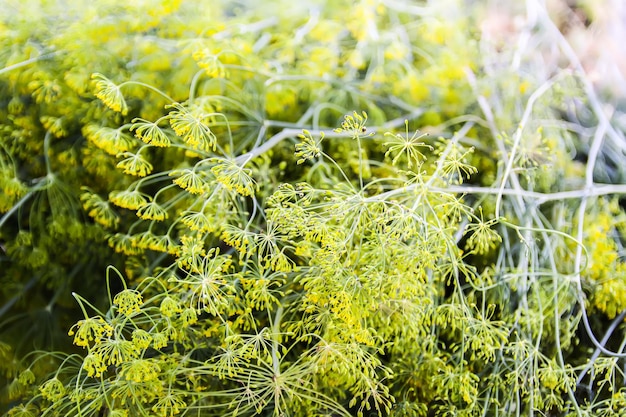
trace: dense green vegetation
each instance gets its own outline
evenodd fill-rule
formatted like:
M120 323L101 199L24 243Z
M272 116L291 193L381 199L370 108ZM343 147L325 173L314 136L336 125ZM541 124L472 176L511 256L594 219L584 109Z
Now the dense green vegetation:
M626 218L621 198L626 192L625 120L621 98L598 90L542 5L531 0L509 12L523 17L507 36L490 38L479 30L482 8L451 1L421 3L390 0L273 2L160 0L76 2L0 0L0 77L0 388L0 412L8 416L436 416L619 416L626 410L625 366L626 266L623 249Z

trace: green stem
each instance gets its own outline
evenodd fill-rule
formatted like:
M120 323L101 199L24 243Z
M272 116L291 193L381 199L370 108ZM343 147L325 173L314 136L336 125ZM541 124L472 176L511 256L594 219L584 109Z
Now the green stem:
M120 280L125 290L127 289L127 286L124 279L123 278L120 273L114 266L111 265L107 267L106 272L106 281L107 293L109 300L110 306L113 306L113 301L111 293L111 288L110 284L111 276L111 271L117 272L116 273Z
M17 69L24 67L36 62L46 59L50 58L61 53L61 51L54 52L45 54L37 56L21 62L8 66L0 70L0 75L11 71Z
M190 85L189 94L189 102L193 102L195 98L195 94L198 82L201 77L206 72L203 70L199 70L193 77Z
M94 306L81 296L78 294L74 292L72 292L72 296L77 300L85 318L86 319L90 318L89 317L84 306L84 304L88 305L90 307L101 316L105 316L104 315L99 309Z
M177 101L159 89L148 84L138 81L127 81L118 85L118 88L121 88L122 86L129 85L135 85L143 87L148 89L158 94L167 100L171 103L175 103Z

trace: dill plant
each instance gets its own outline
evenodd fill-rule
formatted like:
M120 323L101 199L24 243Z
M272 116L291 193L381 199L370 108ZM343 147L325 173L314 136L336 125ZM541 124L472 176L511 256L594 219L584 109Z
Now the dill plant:
M152 1L123 5L115 1L86 4L69 12L55 3L37 2L33 13L21 13L29 4L3 2L18 18L1 20L0 86L0 197L3 275L0 361L3 413L14 416L392 415L396 416L621 415L626 398L624 379L626 292L623 256L624 211L618 198L626 191L616 152L625 149L620 118L608 116L576 57L539 2L526 1L527 26L520 33L516 49L504 50L475 34L476 16L449 13L452 2L415 4L391 1L330 2L303 9L278 2L267 8L251 3L215 2L207 9L190 2ZM552 56L554 39L574 71L546 67L529 44ZM53 329L50 341L35 341L18 331L27 322Z

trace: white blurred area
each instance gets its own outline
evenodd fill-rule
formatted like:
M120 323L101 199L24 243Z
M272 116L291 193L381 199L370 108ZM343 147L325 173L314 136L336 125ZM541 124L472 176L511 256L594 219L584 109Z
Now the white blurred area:
M599 91L613 96L626 97L626 0L529 0L521 1L499 0L486 0L469 3L482 9L479 19L483 41L502 53L521 53L527 56L534 54L544 63L546 69L558 67L575 67L579 64L584 70L586 77ZM546 29L551 25L560 32L562 37ZM563 41L567 42L571 50L566 52ZM568 52L573 53L577 59L572 59ZM546 25L546 18L553 23Z
M601 89L610 89L622 96L626 96L626 0L587 0L580 2L581 11L588 14L589 26L585 27L582 21L586 16L579 16L578 22L573 20L566 35L573 48L578 54L590 80ZM560 0L552 0L556 15L566 17L572 13L567 13L567 2Z

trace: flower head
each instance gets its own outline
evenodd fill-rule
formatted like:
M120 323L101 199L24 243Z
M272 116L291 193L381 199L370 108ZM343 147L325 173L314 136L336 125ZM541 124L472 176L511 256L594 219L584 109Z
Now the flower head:
M20 404L10 409L7 415L9 417L36 417L40 415L39 411L35 407L34 405L30 404Z
M137 216L145 220L149 220L162 221L168 218L168 214L166 210L161 206L154 201L151 201L141 206L137 211Z
M131 210L136 210L140 207L146 204L148 200L145 195L136 190L124 190L122 191L113 191L109 193L109 201L119 207L124 208Z
M215 150L217 145L217 139L215 135L208 126L210 119L209 114L205 112L202 107L196 106L191 108L177 103L171 106L177 110L170 112L170 125L178 136L182 137L186 143L195 149L206 151Z
M116 155L120 153L127 152L135 146L135 140L129 135L125 133L120 129L114 129L109 127L96 125L97 124L89 124L82 129L82 132L86 139L105 152L110 155Z
M84 209L90 217L99 224L110 229L119 223L119 217L112 209L108 201L103 200L100 196L87 190L86 190L81 194L80 199Z
M128 108L122 93L121 92L120 87L103 75L99 73L95 73L90 77L94 80L96 89L95 96L103 102L106 106L112 110L122 114L122 115L126 115L128 111Z
M160 311L163 316L168 317L172 317L178 313L182 312L182 308L178 301L173 298L167 295L162 301L160 305Z
M133 123L130 130L135 132L135 136L137 137L147 144L149 144L158 147L168 147L171 143L170 139L162 129L158 126L156 122L152 122L139 118L133 119Z
M357 139L363 136L370 136L374 134L372 133L366 134L367 130L366 125L368 117L366 112L364 111L360 114L355 111L352 115L345 115L344 120L341 124L341 127L334 130L337 133L348 133L353 137L351 138Z
M153 167L151 163L142 157L139 152L135 153L129 152L124 152L118 155L126 158L119 162L118 161L117 167L123 169L124 173L140 177L144 177L152 172Z
M151 381L157 379L161 370L159 366L154 360L146 359L135 359L123 364L121 374L128 380L139 383L142 382Z
M175 415L180 413L187 405L180 397L170 393L163 397L152 407L152 411L156 413L159 417L172 417Z
M243 196L252 196L257 188L254 180L250 175L251 171L240 166L232 160L226 159L219 161L210 171L215 175L217 180L229 190L234 191Z
M172 181L178 186L192 194L201 194L208 190L208 185L202 178L199 173L192 169L185 169L183 170L178 170L174 171L169 174L171 176L178 176Z
M41 393L42 397L52 402L56 402L62 400L65 395L66 391L64 384L56 377L45 382L39 389Z
M84 358L83 363L83 369L87 372L88 376L93 377L99 377L106 371L107 367L100 355L94 352L89 354Z
M139 349L145 349L149 347L152 341L152 337L149 332L142 329L135 329L132 334L132 341L135 346Z
M211 232L217 229L217 225L214 219L210 218L203 212L186 211L182 213L185 215L181 218L181 222L190 229L194 231L199 231L200 233Z
M308 130L303 130L303 133L297 136L303 141L295 145L295 155L298 159L297 164L301 164L307 160L311 160L320 156L322 152L321 143L324 138L324 133L322 132L319 140L314 140L311 134Z
M104 337L109 337L113 334L113 329L103 318L98 316L99 317L93 317L78 321L68 332L69 336L74 336L74 344L83 347L89 346L91 342L97 342Z
M141 311L140 308L143 302L142 294L137 291L132 289L125 289L114 297L113 303L118 307L118 311L122 314L129 316L133 314Z
M384 143L384 146L388 146L389 148L385 154L385 156L394 153L397 155L392 159L392 164L395 165L402 155L406 154L408 168L411 168L413 164L419 165L422 160L426 158L419 148L423 148L432 150L432 147L420 141L427 134L421 134L417 131L409 138L408 121L405 121L406 130L405 135L399 134L393 134L389 132L385 133L385 137L391 137L389 141Z

